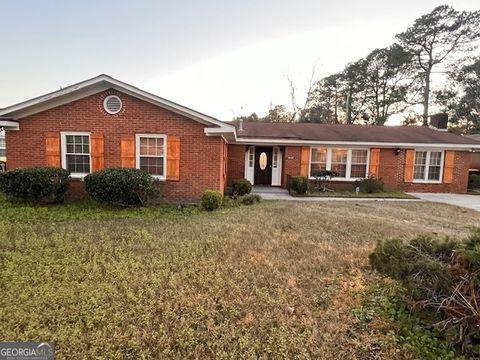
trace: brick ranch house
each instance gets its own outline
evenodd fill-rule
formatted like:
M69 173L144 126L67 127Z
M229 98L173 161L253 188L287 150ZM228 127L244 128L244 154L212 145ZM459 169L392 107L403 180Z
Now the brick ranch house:
M271 123L247 123L237 126L221 121L149 93L105 75L96 77L49 94L11 106L0 110L0 126L6 130L6 146L9 169L37 166L50 166L63 167L71 172L72 182L71 191L73 197L83 193L82 177L91 172L110 167L127 167L143 169L156 177L163 183L163 194L167 201L185 201L198 200L205 189L223 190L236 178L246 178L256 185L277 186L286 187L288 176L303 175L308 176L320 169L336 170L340 175L333 180L336 187L353 187L354 181L369 176L381 177L389 188L409 191L450 192L462 193L466 191L470 154L474 149L480 149L480 142L443 131L425 127L385 127L350 125L295 124Z

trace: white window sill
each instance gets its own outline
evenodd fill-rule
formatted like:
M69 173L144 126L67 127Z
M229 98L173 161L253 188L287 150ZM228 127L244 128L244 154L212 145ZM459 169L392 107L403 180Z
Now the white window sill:
M440 184L443 182L439 180L413 180L412 183L425 184Z
M328 181L336 182L334 181L341 182L353 182L361 180L366 178L368 177L362 178L345 178L335 177L331 179ZM309 177L310 180L317 180L317 178L315 177Z
M88 175L90 174L88 173L71 173L70 176L72 179L83 180L83 178L87 176Z

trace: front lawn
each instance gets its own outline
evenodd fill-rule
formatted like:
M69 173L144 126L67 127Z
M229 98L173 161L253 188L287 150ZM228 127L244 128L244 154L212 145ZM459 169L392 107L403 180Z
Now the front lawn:
M305 203L299 202L264 202L255 206L231 208L209 213L192 208L180 210L170 207L117 210L87 202L62 206L35 207L9 204L0 200L0 340L19 341L56 341L57 359L218 358L252 358L391 359L412 358L408 349L388 339L393 326L384 320L370 321L367 327L359 323L357 309L361 307L361 292L378 277L368 269L368 256L377 240L391 236L412 237L419 234L436 233L441 235L466 234L468 225L479 225L479 213L452 206L419 202L376 203L366 202Z

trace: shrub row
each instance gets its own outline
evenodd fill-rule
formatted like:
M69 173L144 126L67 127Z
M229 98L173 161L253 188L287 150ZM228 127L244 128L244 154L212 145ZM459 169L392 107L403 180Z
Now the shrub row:
M374 177L367 177L369 178L362 179L355 182L353 189L359 187L361 192L370 193L376 193L384 191L384 184L382 179L378 179ZM289 180L288 189L298 194L305 194L309 189L310 182L308 177L304 176L292 176ZM324 171L323 174L318 174L320 175L316 178L320 177L327 178L327 182L328 181L335 176L335 173L330 171ZM323 190L325 187L323 185Z

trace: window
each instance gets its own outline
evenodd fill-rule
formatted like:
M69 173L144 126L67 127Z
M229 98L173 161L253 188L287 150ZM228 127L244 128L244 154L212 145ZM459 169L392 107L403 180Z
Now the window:
M367 166L368 150L352 150L351 163L351 168L350 177L355 178L365 178L366 176L367 170Z
M273 150L273 154L272 165L275 170L278 166L278 161L279 149L278 147L274 147Z
M0 137L0 157L5 157L6 155L6 144L5 139L6 138Z
M368 177L368 173L369 149L323 148L311 148L310 176L313 177L320 171L327 170L335 171L338 175L333 179L346 180L353 180Z
M332 149L331 164L331 169L329 170L336 172L338 177L345 178L346 176L347 164L348 150L346 149Z
M311 151L311 157L310 172L311 176L315 176L318 172L326 170L327 162L327 149L312 148Z
M73 177L78 176L83 176L91 172L90 159L90 134L86 133L62 133L62 167L70 172Z
M136 167L156 177L163 179L166 177L165 171L166 169L166 153L165 149L166 143L166 135L146 134L136 136L137 157L136 162Z
M249 155L248 161L248 165L249 167L253 167L254 165L254 148L252 145L250 148L249 146L249 150L248 157Z
M416 151L415 154L414 166L413 179L416 181L439 182L441 179L443 156L443 151Z

